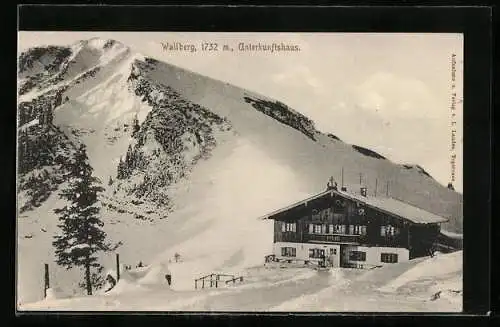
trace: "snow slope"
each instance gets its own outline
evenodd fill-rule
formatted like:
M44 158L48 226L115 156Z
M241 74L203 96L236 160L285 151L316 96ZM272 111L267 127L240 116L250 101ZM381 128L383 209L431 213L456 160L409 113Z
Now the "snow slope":
M341 275L345 274L342 269L332 270L332 279L336 280L331 286L313 294L302 296L283 303L270 309L272 311L351 311L374 312L413 311L458 312L462 311L462 251L449 254L439 255L433 258L413 260L407 263L390 265L364 273L358 278L347 280ZM445 295L434 301L431 297L439 291Z
M171 291L192 291L194 278L217 271L238 274L248 267L262 263L264 256L272 251L272 223L255 219L268 212L322 191L329 176L333 175L340 182L340 169L344 166L344 180L350 191L359 188L359 173L363 173L363 182L372 193L377 178L379 187L391 180L391 194L439 214L453 217L451 232L461 230L461 209L458 204L461 195L447 189L417 169L407 169L389 161L362 154L348 144L318 132L312 131L313 139L291 125L304 120L296 113L286 116L294 121L279 120L255 108L244 97L258 98L271 103L272 99L163 63L150 60L132 52L125 45L105 40L94 39L73 45L71 57L60 65L61 79L52 79L20 97L20 102L28 102L51 90L60 90L66 100L54 109L54 123L75 143L86 143L90 163L107 190L102 198L104 227L111 240L124 242L119 250L121 262L135 266L139 261L154 265L167 264L175 277ZM172 203L172 209L121 192L116 185L106 185L109 178L115 179L119 160L136 141L131 134L130 125L135 116L142 125L153 109L146 99L148 95L156 99L166 96L159 88L152 94L140 96L135 93L129 80L138 64L149 63L142 76L146 81L174 89L188 108L197 105L228 121L232 128L214 134L216 145L207 157L196 162L179 180L165 188ZM55 266L51 244L53 235L59 231L53 209L62 206L55 191L40 207L18 216L18 303L39 301L42 293L43 263L50 263L52 284L72 294L76 281L81 280L81 272L64 270ZM102 255L101 261L107 268L114 267L114 254ZM132 187L141 181L137 174L122 182ZM143 146L158 149L160 142L149 141ZM171 263L175 253L181 254L181 263ZM188 146L190 141L182 139L183 145ZM42 67L35 64L37 74ZM170 167L154 167L160 171ZM83 298L82 303L93 301Z
M462 308L461 252L428 258L423 258L372 270L344 269L333 269L329 272L318 272L308 268L252 267L242 272L244 282L235 284L223 285L219 288L179 291L170 289L160 282L154 286L144 286L140 278L135 281L128 278L118 283L115 291L92 297L81 297L56 299L52 298L22 306L26 310L94 310L103 311L114 310L163 311L173 310L180 311L304 311L343 312L347 311L370 312L389 312L398 311L421 312L460 312ZM402 281L396 289L381 291L378 286L393 284L394 279ZM412 293L404 292L404 288L414 288ZM432 281L426 280L424 276L434 277ZM438 291L441 295L437 298L432 298ZM436 273L437 268L445 269ZM153 268L144 268L146 272Z

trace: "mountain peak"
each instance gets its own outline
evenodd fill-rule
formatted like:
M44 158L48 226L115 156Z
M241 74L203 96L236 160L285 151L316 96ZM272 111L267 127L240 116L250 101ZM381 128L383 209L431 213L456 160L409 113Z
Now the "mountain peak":
M121 48L128 48L124 44L116 40L97 37L93 37L85 40L82 40L76 43L77 46L85 47L89 47L90 48L104 51L110 49L114 47Z

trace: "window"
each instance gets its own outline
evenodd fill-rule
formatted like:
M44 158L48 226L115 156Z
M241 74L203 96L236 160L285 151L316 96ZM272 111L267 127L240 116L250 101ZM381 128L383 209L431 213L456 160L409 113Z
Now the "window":
M399 234L399 228L389 225L385 226L381 226L381 236L394 236Z
M336 255L337 253L337 249L330 249L330 254Z
M329 227L329 234L333 234L334 232L334 225L330 224Z
M366 261L366 252L358 251L350 251L349 256L349 260L352 261Z
M327 208L321 211L320 212L320 216L321 220L326 222L328 220L333 216L333 210L331 208Z
M296 232L296 223L285 223L284 226L285 226L283 231L283 228L282 231L291 232Z
M398 261L398 255L394 253L381 253L381 262L386 263L397 263Z
M318 224L315 224L314 227L314 233L317 234L321 234L321 229L322 225Z
M354 234L354 225L349 225L349 234L352 234L350 235Z
M312 258L323 258L325 255L325 250L323 249L309 249L309 257Z
M281 255L284 257L295 257L296 255L296 248L292 247L282 247L281 250Z
M360 225L354 225L353 235L366 235L366 226Z

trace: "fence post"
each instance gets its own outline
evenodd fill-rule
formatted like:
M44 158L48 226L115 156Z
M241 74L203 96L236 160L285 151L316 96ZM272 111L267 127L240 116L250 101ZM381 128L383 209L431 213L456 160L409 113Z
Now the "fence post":
M202 288L204 288L204 284L205 278L202 278Z
M195 279L195 289L197 289L197 279Z
M116 261L117 277L117 282L119 281L120 277L120 266L119 259L119 255L117 252L116 257Z
M44 264L44 298L46 298L47 294L47 289L50 288L49 273L49 269L48 264Z

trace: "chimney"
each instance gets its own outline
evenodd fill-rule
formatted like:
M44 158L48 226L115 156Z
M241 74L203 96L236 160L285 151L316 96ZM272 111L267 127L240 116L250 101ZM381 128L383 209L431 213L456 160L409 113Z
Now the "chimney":
M346 192L347 192L347 187L343 186L341 187L341 191Z
M365 187L361 187L360 190L361 195L365 197L367 196L367 188Z

